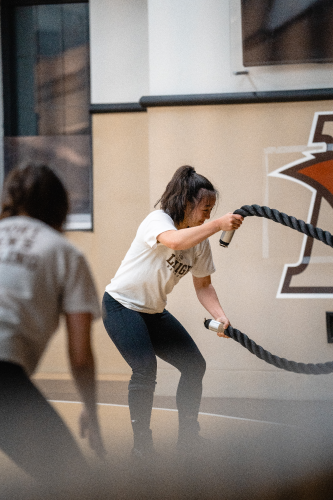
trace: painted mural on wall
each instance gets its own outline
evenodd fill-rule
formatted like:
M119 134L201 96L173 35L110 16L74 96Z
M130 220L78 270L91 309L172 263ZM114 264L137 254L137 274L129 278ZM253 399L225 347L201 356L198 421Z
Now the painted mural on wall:
M299 183L312 192L311 203L309 209L307 222L318 228L318 221L324 199L333 210L333 112L320 112L315 114L308 142L310 150L304 153L304 157L280 168L268 175L275 177L282 177ZM333 298L333 256L322 257L320 262L316 256L317 262L329 264L327 269L331 276L331 286L322 286L310 283L301 286L293 285L293 278L305 272L308 266L315 261L313 254L314 239L304 236L300 257L296 264L285 264L277 295L278 298ZM322 230L331 230L322 226ZM311 146L316 150L311 152Z

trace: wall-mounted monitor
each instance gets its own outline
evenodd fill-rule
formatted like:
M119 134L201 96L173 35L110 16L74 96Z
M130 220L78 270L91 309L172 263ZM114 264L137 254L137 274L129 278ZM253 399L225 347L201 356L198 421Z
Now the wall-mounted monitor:
M312 63L326 63L333 62L333 0L241 0L242 43L243 61L245 67L270 65Z

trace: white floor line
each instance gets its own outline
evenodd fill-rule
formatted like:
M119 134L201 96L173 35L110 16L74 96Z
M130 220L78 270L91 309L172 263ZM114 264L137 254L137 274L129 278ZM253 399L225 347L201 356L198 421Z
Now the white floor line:
M264 421L260 420L237 417L218 414L199 412L199 415L215 417L228 419L244 421L257 423L261 423L280 426L286 427L297 428L297 426L295 425L281 423L269 421ZM65 403L78 404L82 404L82 402L78 401L54 400L48 400L49 402L54 403ZM124 405L104 403L97 403L98 406L105 406L116 407L129 408L129 405ZM159 408L153 407L153 410L176 412L179 411L175 409Z

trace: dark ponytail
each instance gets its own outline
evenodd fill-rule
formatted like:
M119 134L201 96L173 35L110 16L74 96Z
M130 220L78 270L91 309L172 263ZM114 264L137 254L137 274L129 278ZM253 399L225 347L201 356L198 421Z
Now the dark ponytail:
M218 192L207 178L197 173L193 167L186 165L177 169L167 186L162 196L155 205L155 207L160 203L162 208L173 220L176 225L181 223L185 217L185 210L189 205L192 210L205 196L209 195L218 196Z

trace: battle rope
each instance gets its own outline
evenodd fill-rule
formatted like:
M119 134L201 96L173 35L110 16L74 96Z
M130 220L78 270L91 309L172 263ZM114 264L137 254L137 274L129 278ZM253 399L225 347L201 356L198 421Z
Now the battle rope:
M273 221L289 227L305 234L311 237L321 241L327 245L333 247L333 238L332 234L319 228L316 228L312 225L281 212L275 209L270 209L269 207L256 205L244 205L239 209L235 210L233 214L241 214L243 217L252 216L264 217Z
M250 351L254 355L268 363L285 370L297 373L317 375L322 374L328 374L333 372L333 362L329 362L316 364L311 363L307 364L288 360L272 354L257 344L246 335L230 325L224 332L224 333ZM333 237L329 232L313 226L295 218L282 213L275 209L271 209L265 206L251 205L245 205L233 212L244 217L249 216L255 216L267 218L296 230L316 239L321 241L327 245L333 247ZM210 320L206 320L204 324L208 329Z

